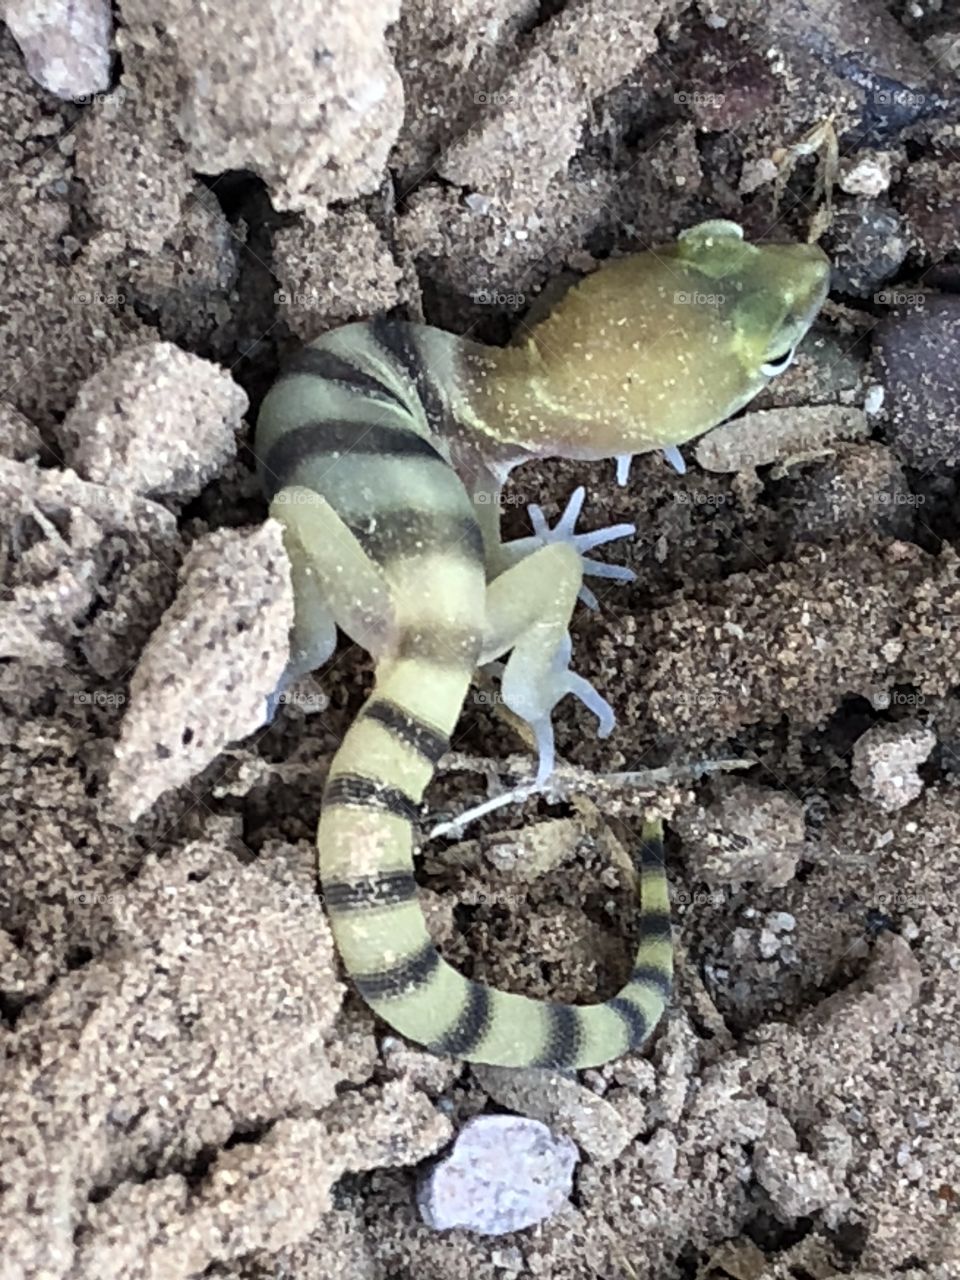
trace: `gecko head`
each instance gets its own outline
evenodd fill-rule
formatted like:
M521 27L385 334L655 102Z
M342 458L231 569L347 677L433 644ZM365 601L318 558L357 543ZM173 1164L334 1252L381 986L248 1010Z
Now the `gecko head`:
M750 244L737 223L712 219L683 232L674 243L607 262L568 293L530 335L528 349L540 401L553 417L549 435L536 452L595 458L625 455L680 444L719 424L739 410L788 364L826 297L830 270L827 256L815 244Z
M819 246L800 243L778 244L752 244L744 240L739 224L716 219L698 225L679 235L674 252L677 263L715 286L714 299L721 324L726 328L728 337L722 345L731 360L740 365L746 379L759 390L768 379L784 371L827 296L830 274L830 262Z

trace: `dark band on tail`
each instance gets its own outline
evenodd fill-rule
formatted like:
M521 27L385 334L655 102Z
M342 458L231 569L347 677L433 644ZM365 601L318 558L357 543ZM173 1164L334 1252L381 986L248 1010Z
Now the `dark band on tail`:
M630 982L650 987L656 990L665 1000L669 998L672 990L672 979L671 974L654 965L644 964L637 964L632 971Z
M394 906L414 900L417 896L417 885L413 874L408 871L383 871L351 880L328 881L323 885L322 897L329 912L340 912Z
M432 1042L430 1047L436 1052L456 1057L466 1056L474 1052L484 1039L493 1018L493 1002L491 989L479 983L471 982L468 987L467 1001L456 1024L442 1036Z
M669 913L663 912L650 911L641 913L638 929L638 944L667 938L671 937L671 922Z
M361 775L344 773L336 776L325 788L323 800L324 805L331 808L338 805L350 807L368 808L397 817L409 822L417 821L418 805L398 788L383 784Z
M374 696L360 713L364 718L372 720L383 726L430 764L435 766L449 748L449 738L413 715L391 700Z
M436 948L432 942L427 942L420 949L388 968L368 975L356 974L351 975L361 995L368 1001L381 1001L401 996L429 981L439 968L441 961Z
M543 1051L530 1065L537 1067L551 1067L558 1063L575 1062L581 1046L582 1032L579 1010L576 1006L552 1003L547 1005L548 1029L547 1040Z
M641 1009L628 999L618 996L607 1001L606 1005L621 1018L627 1030L628 1044L631 1049L640 1045L645 1041L651 1029L648 1025L648 1021Z
M664 851L662 839L647 833L640 841L638 853L635 857L635 861L641 869L662 870L664 863Z

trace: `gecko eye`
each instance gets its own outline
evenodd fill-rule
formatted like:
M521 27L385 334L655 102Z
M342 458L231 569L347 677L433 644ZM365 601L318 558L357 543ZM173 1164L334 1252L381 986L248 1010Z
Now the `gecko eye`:
M791 346L784 354L774 360L763 363L760 367L761 373L768 377L773 377L782 373L789 367L793 360L795 353L795 346Z

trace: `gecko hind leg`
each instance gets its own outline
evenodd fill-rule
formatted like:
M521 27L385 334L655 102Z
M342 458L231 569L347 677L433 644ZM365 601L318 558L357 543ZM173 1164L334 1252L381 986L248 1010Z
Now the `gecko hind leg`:
M281 490L272 501L269 513L282 524L284 543L290 561L296 612L290 638L290 660L277 688L268 700L268 719L272 717L283 691L295 680L326 662L335 650L337 625L376 657L396 628L395 612L388 583L351 530L322 495L298 485Z
M535 787L543 787L554 769L555 755L552 713L557 703L569 693L579 698L599 719L599 735L605 737L614 729L614 711L585 678L568 669L572 647L568 627L582 579L582 565L580 553L567 541L539 547L487 585L486 622L480 663L487 662L510 650L503 672L501 691L505 705L529 724L536 738L539 757Z

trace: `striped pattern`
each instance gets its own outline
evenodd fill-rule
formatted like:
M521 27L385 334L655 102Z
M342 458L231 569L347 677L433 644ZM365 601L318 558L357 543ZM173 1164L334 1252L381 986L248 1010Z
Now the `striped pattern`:
M371 322L371 333L381 347L395 362L402 371L422 406L427 425L431 431L442 434L451 421L446 398L434 379L426 363L421 357L412 328L391 321L384 316Z
M324 792L324 804L329 807L337 806L372 809L411 822L417 817L417 803L398 788L387 785L379 781L355 774L344 773L338 775L330 781Z
M380 724L406 746L414 751L432 766L436 765L449 748L449 738L410 714L401 706L385 698L373 698L364 708L363 715L368 719Z
M298 523L295 503L271 508L288 526L292 545L320 564L319 538L349 546L375 565L387 584L395 617L378 658L375 691L349 729L329 770L318 833L320 876L325 906L341 957L361 996L396 1030L436 1051L469 1060L512 1066L578 1067L598 1064L641 1045L655 1026L670 994L672 970L669 906L658 823L647 826L637 860L642 903L635 963L629 982L611 1000L583 1007L530 999L467 980L442 959L427 932L413 872L412 831L424 789L448 745L480 654L485 584L482 540L473 507L449 461L451 387L442 385L440 352L429 345L429 331L383 319L334 331L293 357L267 396L258 423L257 446L264 488L271 498L289 486L321 495L313 524ZM350 571L326 568L334 620L351 616L362 570L355 557ZM301 540L309 527L314 549Z
M317 347L307 346L288 359L280 373L279 380L287 379L303 374L309 375L353 390L367 397L405 411L407 406L402 398L393 392L374 376L366 372L334 352Z
M416 458L445 463L443 456L429 441L410 430L380 424L333 420L312 422L297 427L281 437L267 453L264 464L267 475L266 496L271 499L283 488L296 482L303 463L325 455L333 462L348 454L411 460Z
M638 950L629 982L614 997L598 1005L582 1007L538 1001L500 991L462 977L441 958L428 935L421 911L411 902L415 889L410 871L383 872L346 882L323 879L324 898L336 939L345 955L356 955L359 942L366 960L350 969L359 992L386 1022L440 1054L500 1065L565 1068L594 1065L640 1047L654 1029L669 998L672 984L672 946L659 824L649 824L644 833L642 865L643 908L638 924ZM424 739L414 719L393 704L376 698L361 718L373 720L395 736L397 746L424 759ZM409 832L398 832L390 836L390 855L409 867L412 861ZM321 823L320 840L335 819L336 791L329 790ZM361 912L376 909L378 936L374 937ZM441 744L435 739L429 749L435 752ZM371 800L371 811L382 802Z
M417 886L412 871L400 870L396 871L381 871L353 880L328 881L324 886L323 898L330 911L345 912L357 910L370 910L408 902L416 898Z

